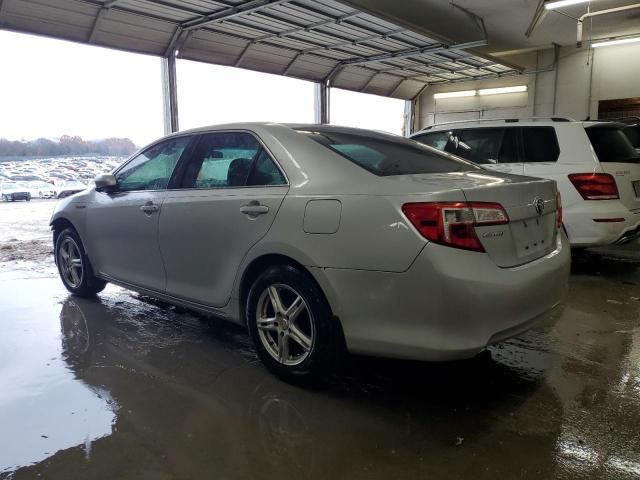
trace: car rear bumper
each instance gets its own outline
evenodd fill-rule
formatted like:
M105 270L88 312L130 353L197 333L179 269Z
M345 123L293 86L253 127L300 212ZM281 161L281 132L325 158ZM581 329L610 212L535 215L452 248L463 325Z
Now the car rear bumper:
M534 324L555 314L565 295L570 269L570 251L563 235L558 238L557 248L546 256L524 265L512 268L498 268L486 254L455 249L431 243L427 244L413 264L405 273L398 273L331 269L322 271L331 286L330 302L334 311L341 321L348 349L353 352L400 358L440 361L472 357L488 345L499 342L525 331Z
M640 236L640 210L631 211L616 199L611 201L586 201L564 210L564 222L572 247L592 247L626 243Z

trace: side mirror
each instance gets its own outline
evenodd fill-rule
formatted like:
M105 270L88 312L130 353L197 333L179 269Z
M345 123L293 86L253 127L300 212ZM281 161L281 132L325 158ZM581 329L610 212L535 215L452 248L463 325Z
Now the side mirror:
M99 191L107 191L114 190L117 185L117 181L114 175L110 174L103 174L96 177L95 180L96 189Z

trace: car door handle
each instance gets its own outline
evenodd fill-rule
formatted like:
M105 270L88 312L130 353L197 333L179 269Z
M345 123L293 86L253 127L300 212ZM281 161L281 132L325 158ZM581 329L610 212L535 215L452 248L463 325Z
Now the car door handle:
M153 204L149 201L148 203L140 207L140 210L145 213L145 214L150 215L158 211L159 209L158 205Z
M269 207L265 205L255 204L251 203L240 207L240 212L247 215L251 216L255 216L268 213Z

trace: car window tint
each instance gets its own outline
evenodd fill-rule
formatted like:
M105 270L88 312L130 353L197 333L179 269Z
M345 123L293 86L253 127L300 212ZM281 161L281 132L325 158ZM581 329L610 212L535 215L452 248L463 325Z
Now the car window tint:
M625 127L623 131L631 143L633 147L637 149L640 148L640 125L634 125L627 127Z
M480 129L468 129L456 130L453 139L450 139L445 150L478 164L493 164L498 163L499 151L501 145L504 129L500 128L482 128Z
M435 132L419 136L413 137L413 139L439 150L443 150L448 140L450 133L444 131L442 132Z
M256 186L282 185L286 185L286 179L275 163L264 149L261 149L255 164L249 176L247 183L247 185Z
M614 127L602 127L598 126L585 129L598 158L602 162L631 162L640 161L636 152L627 137L620 128Z
M518 142L519 128L505 128L500 149L499 159L499 163L505 164L512 163L517 163L521 162L518 148L519 140Z
M526 162L556 162L559 156L560 151L554 127L522 127L523 146Z
M447 156L411 140L389 135L345 132L330 130L301 130L300 133L374 174L380 176L419 174L475 170L479 168L467 162Z
M253 164L259 153L261 146L255 137L249 133L239 132L219 132L219 133L204 134L188 163L185 185L186 188L214 188L246 186Z
M118 188L119 191L155 190L166 189L178 161L189 142L191 137L181 137L165 141L155 145L139 155L123 167L116 175Z

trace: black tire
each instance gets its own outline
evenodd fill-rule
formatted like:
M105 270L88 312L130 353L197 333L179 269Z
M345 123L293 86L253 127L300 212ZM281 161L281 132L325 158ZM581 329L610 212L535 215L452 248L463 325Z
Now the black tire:
M63 284L68 291L73 294L82 297L91 297L102 291L106 286L106 282L95 277L81 240L75 229L71 228L66 228L60 232L57 236L56 242L54 250L57 268ZM81 262L80 267L76 266L73 267L75 274L69 270L65 260L66 253L71 249L75 249L78 255L73 255Z
M31 196L30 195L26 197L26 201L31 201Z
M277 265L267 268L254 282L246 299L245 312L249 331L260 359L269 370L286 381L297 384L312 385L321 383L333 372L344 352L342 333L320 288L309 274L291 265ZM269 293L269 287L279 289L283 310L287 310L301 296L305 308L291 322L291 329L289 323L290 317L286 316L283 324L277 323L283 319L276 314L273 302ZM273 323L273 328L258 328L259 309L268 304L264 317L281 318ZM285 364L273 355L280 355L280 342L283 336L288 343L287 354L291 353L291 362L300 362L293 364ZM306 348L297 339L303 338L310 343L310 347ZM274 345L264 338L272 340L277 339L278 345ZM300 360L296 360L296 351L300 352ZM299 337L300 331L305 336Z

